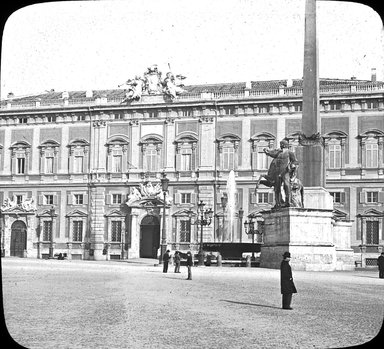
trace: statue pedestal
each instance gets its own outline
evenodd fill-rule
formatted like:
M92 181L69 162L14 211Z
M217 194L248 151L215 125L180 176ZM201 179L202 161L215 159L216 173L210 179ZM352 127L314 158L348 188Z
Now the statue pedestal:
M333 241L332 220L332 210L326 209L296 208L284 208L279 210L273 210L263 213L264 223L264 243L261 247L260 267L278 269L283 258L282 256L284 252L289 251L292 256L290 264L293 270L330 271L336 270L336 249Z

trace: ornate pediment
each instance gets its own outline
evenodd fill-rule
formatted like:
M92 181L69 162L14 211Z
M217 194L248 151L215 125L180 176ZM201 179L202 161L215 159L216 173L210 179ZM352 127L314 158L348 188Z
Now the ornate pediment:
M123 217L127 214L125 214L121 211L117 209L113 210L104 216L109 217Z
M336 221L343 221L347 220L348 214L340 210L336 209L334 209L332 215L333 213L333 219Z
M65 216L70 217L87 217L87 213L84 212L80 210L76 209L76 210L71 211Z
M162 73L156 64L147 68L147 69L142 76L137 75L133 78L129 79L123 84L118 86L119 87L126 85L126 96L122 103L140 100L143 95L155 95L164 94L173 99L178 95L184 92L183 85L184 87L183 81L185 77L179 74L175 75L170 71L166 72L165 78L162 78Z

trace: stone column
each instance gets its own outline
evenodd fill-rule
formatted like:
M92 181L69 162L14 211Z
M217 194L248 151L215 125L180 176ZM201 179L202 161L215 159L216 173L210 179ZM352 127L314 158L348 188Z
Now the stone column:
M136 208L132 208L131 211L131 227L130 225L131 233L131 246L128 250L128 258L139 258L140 256L140 226L138 221L138 217L140 213L140 209Z

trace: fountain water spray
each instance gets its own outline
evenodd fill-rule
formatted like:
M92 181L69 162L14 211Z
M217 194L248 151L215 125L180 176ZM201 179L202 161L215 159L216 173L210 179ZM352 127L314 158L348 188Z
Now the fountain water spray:
M231 170L229 174L226 187L227 191L227 211L226 216L228 224L227 234L226 239L231 240L233 225L234 220L235 216L236 206L236 187L235 174L233 170Z

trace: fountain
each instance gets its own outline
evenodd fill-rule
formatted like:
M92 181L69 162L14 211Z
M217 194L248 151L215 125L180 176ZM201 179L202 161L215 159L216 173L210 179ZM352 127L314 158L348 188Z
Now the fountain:
M226 231L226 236L224 236L224 241L233 241L233 224L235 216L236 206L236 187L235 174L233 170L231 170L229 174L226 187L227 191L227 197L228 201L227 202L226 219L228 223L228 227Z

